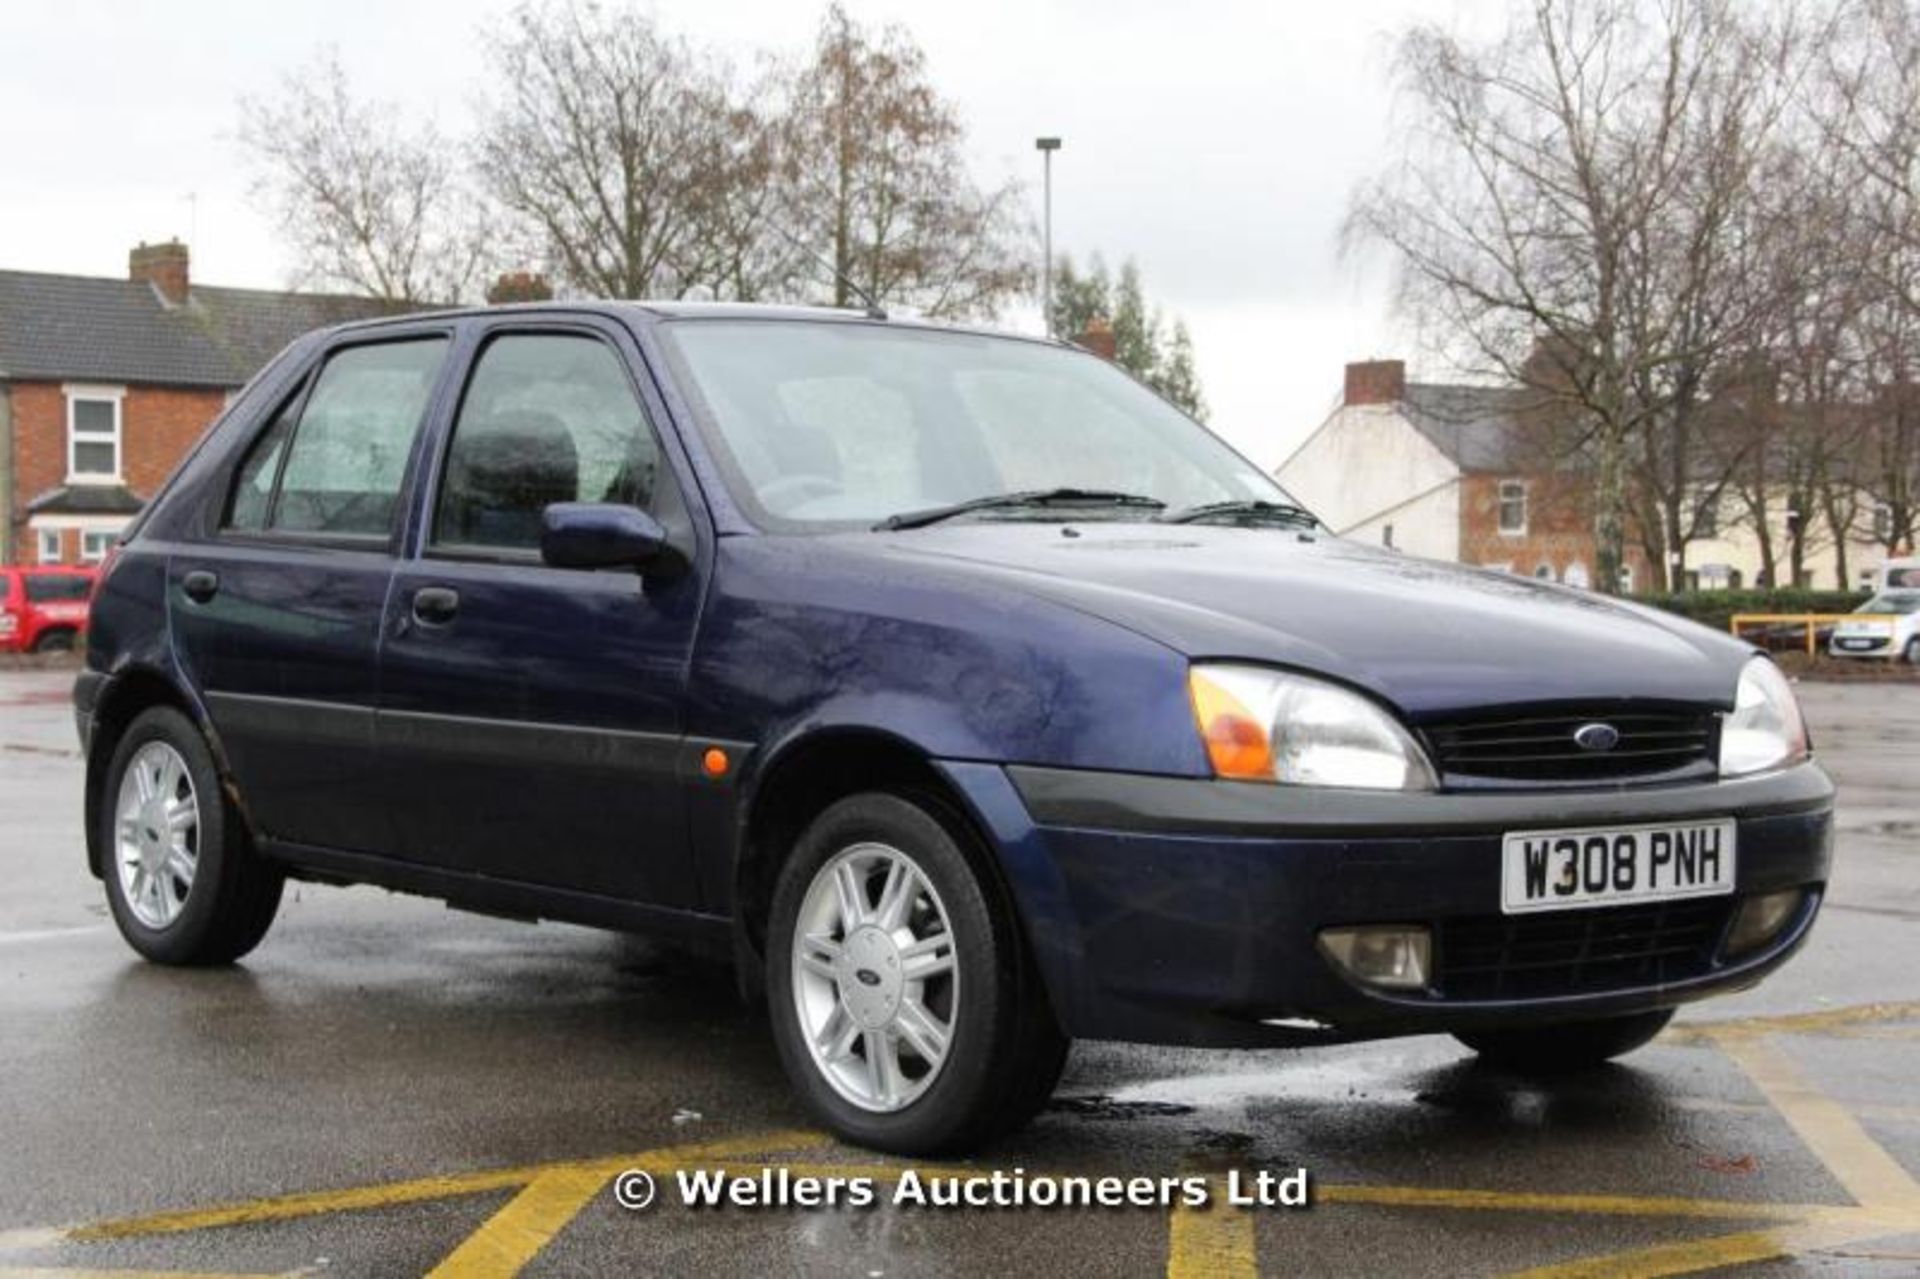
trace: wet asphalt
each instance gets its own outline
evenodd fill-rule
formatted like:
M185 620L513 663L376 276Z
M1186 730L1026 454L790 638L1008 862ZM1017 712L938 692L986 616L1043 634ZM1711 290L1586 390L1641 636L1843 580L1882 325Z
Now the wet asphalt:
M144 965L120 943L82 858L79 759L61 672L0 672L0 1223L0 1272L400 1275L430 1272L558 1274L1497 1274L1595 1259L1596 1272L1678 1273L1754 1257L1741 1274L1920 1274L1920 767L1920 685L1803 685L1822 758L1842 787L1836 874L1824 916L1802 956L1761 988L1687 1009L1673 1031L1623 1064L1548 1085L1479 1068L1448 1039L1427 1038L1299 1052L1233 1053L1078 1044L1054 1106L1028 1130L970 1162L976 1168L1091 1177L1308 1168L1317 1194L1310 1209L1172 1214L1165 1210L687 1209L668 1192L646 1212L624 1211L594 1177L569 1201L527 1191L538 1171L486 1180L494 1170L572 1162L665 1169L719 1158L800 1172L884 1161L807 1137L761 1020L738 1004L728 972L619 936L485 919L367 888L292 887L268 941L239 967L194 973Z

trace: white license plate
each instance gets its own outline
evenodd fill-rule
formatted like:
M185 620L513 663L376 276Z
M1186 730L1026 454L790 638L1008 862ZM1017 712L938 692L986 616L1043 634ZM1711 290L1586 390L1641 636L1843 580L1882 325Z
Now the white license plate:
M1511 832L1503 837L1502 913L1512 914L1730 894L1735 886L1736 824L1731 819L1688 823Z

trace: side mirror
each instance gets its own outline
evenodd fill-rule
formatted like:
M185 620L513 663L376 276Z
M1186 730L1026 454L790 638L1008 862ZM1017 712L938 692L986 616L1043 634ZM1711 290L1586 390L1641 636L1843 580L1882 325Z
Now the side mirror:
M668 548L668 532L651 514L621 503L550 503L542 511L540 546L543 561L553 567L591 569L628 566L637 568L657 560Z

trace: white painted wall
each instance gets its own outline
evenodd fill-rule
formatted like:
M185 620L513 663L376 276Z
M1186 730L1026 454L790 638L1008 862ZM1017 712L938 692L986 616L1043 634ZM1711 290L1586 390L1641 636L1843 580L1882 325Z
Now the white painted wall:
M1392 524L1394 547L1433 559L1458 560L1460 547L1460 474L1454 464L1391 405L1342 406L1275 472L1276 480L1338 533L1378 544L1383 540L1385 525Z

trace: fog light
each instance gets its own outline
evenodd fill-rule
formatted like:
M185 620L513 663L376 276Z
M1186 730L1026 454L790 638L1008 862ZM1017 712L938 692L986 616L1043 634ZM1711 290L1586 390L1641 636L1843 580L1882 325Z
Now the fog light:
M1362 983L1391 989L1417 989L1427 986L1430 967L1431 943L1429 930L1423 927L1395 925L1330 928L1319 933L1321 948L1345 972Z
M1754 950L1773 940L1798 909L1804 894L1802 889L1795 888L1747 897L1741 904L1728 935L1724 950L1727 956L1732 957Z

